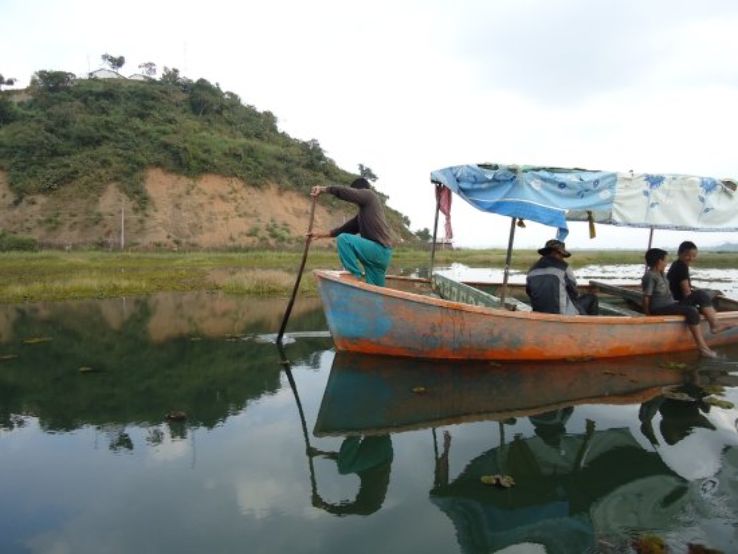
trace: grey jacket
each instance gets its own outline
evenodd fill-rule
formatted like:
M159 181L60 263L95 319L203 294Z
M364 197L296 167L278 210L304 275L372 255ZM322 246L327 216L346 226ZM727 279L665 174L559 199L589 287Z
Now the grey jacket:
M578 296L576 288L576 280L567 263L551 256L542 256L530 269L526 278L526 291L530 299L533 311L566 315L579 315L580 313L575 303Z

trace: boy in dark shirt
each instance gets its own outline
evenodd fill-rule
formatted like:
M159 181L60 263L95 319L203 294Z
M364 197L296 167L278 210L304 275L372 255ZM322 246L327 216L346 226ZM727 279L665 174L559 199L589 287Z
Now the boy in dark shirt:
M336 237L339 257L344 268L357 278L362 278L362 265L367 283L384 287L386 273L392 253L390 228L386 222L382 205L378 197L371 189L369 182L362 177L352 182L350 187L338 186L314 186L310 195L316 197L325 192L332 194L342 200L356 204L359 208L359 213L344 224L328 232L313 233L312 238L325 238Z
M666 276L669 283L669 288L674 299L684 305L697 307L705 316L713 333L718 333L726 330L732 326L719 323L716 316L716 311L713 305L712 296L708 291L692 288L689 270L689 266L697 257L698 250L696 244L690 241L683 241L678 248L678 259L671 264Z

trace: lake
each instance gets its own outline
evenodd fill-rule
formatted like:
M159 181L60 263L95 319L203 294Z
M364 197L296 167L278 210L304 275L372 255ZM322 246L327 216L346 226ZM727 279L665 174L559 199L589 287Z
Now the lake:
M281 353L267 336L278 328L286 301L205 293L166 294L150 297L0 306L0 553L404 552L449 553L503 552L512 553L630 552L649 541L662 542L673 552L687 552L690 544L735 553L738 531L738 346L719 348L720 360L702 360L694 352L596 362L532 364L434 363L335 353L317 298L298 299L289 326L289 342ZM619 280L640 275L638 266L577 268L579 279ZM694 270L699 282L735 295L736 270ZM482 280L499 274L455 266L447 271Z

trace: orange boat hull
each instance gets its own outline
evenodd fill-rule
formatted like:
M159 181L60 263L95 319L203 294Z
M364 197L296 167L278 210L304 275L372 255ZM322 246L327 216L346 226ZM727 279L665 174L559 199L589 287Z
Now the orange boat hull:
M350 279L342 272L315 270L327 320L336 348L343 351L432 359L523 360L572 360L644 355L696 349L683 316L647 316L633 317L611 316L564 316L540 313L508 311L448 301L385 287L378 287ZM703 321L706 341L711 347L738 342L738 327L717 335L711 334ZM738 325L738 312L722 312L717 315L722 321Z

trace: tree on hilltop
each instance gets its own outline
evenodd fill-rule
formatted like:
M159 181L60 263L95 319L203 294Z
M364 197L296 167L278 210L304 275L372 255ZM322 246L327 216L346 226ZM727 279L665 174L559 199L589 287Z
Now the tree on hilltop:
M368 181L375 182L378 178L376 174L368 167L363 165L364 164L359 163L358 166L360 176L368 180Z
M224 103L223 93L217 84L215 86L205 79L200 78L191 87L189 93L190 99L190 103L193 113L199 116L211 113L221 113L223 109Z
M160 82L170 85L177 86L187 93L192 85L192 81L186 77L182 76L177 68L168 68L165 65L160 78Z
M422 228L414 233L415 235L420 241L424 242L428 242L432 239L431 234L428 228Z
M154 77L157 72L157 67L155 63L151 62L145 62L138 65L138 67L142 72L144 74L150 77Z
M11 86L15 84L16 80L17 79L11 78L4 78L2 74L0 74L0 88L1 90L3 86Z
M118 56L116 57L106 53L100 56L104 63L109 66L112 70L117 72L122 68L125 63L125 56Z
M42 70L35 72L31 80L31 87L43 92L54 93L70 87L74 82L76 78L74 74L62 71Z

